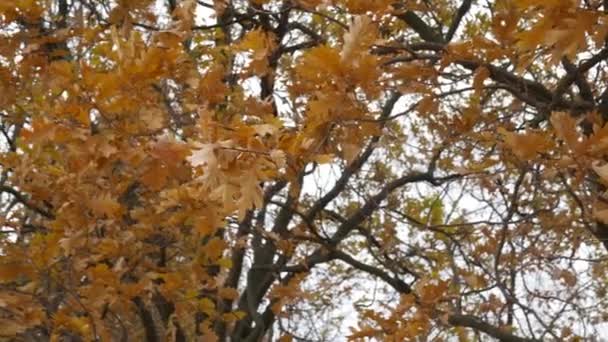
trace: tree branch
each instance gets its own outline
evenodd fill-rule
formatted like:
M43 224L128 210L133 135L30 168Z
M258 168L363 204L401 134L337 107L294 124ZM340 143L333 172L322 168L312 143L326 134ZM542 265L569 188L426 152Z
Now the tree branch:
M15 199L21 203L27 208L38 213L46 218L50 219L54 219L55 217L53 214L46 210L37 206L29 201L25 196L18 191L10 187L2 185L0 188L0 192L4 192L9 193L15 197Z
M424 40L428 42L441 43L445 43L444 39L432 28L427 24L415 13L412 11L408 10L403 13L396 15L396 17L402 20L409 26Z
M450 27L446 35L446 41L449 42L451 41L459 26L463 18L470 9L471 7L472 0L463 0L458 10L453 19Z
M367 161L375 149L380 137L379 135L372 138L367 148L352 162L346 167L344 171L331 190L318 200L313 205L306 214L306 221L312 222L316 215L322 210L334 199L335 199L346 186L351 176L359 170ZM393 93L384 105L380 118L381 119L389 117L395 105L401 96L399 93Z
M459 314L449 314L448 321L451 325L467 327L484 333L502 342L534 342L539 340L523 338L507 332L482 320L476 316Z

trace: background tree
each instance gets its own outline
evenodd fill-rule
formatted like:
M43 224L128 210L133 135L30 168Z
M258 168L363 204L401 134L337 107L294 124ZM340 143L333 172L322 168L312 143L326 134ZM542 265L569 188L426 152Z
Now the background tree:
M7 0L0 2L1 179L0 337L30 341L154 341L365 340L494 339L504 341L577 340L602 336L608 314L605 249L608 245L607 165L608 119L608 2L596 0L409 0L166 0Z

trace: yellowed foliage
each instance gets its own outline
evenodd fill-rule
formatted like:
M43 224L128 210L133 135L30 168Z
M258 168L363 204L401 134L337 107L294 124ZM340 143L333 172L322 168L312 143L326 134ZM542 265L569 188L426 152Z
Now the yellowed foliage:
M517 157L523 160L531 160L537 157L539 153L542 153L548 150L552 145L548 137L544 134L532 131L527 131L521 134L506 131L506 130L500 128L499 132L504 138L505 143L513 152Z

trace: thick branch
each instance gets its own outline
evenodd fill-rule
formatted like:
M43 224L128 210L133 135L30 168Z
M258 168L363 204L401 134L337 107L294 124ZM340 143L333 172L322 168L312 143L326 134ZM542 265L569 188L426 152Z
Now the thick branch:
M578 77L588 71L600 62L608 57L608 48L604 48L600 52L579 65L575 71L569 71L559 82L554 92L555 103L561 97L570 86L570 85L576 81Z
M25 196L18 191L10 187L6 186L0 186L0 192L4 192L9 193L15 197L17 201L21 203L27 208L38 213L46 218L54 219L54 215L46 210L37 206L29 201Z
M459 8L453 19L450 27L446 35L446 40L447 42L451 41L463 18L470 9L471 7L472 0L463 0L460 7Z
M370 265L364 263L357 260L348 254L341 251L334 250L331 255L340 260L359 270L363 271L369 274L377 277L383 280L388 284L401 293L411 293L412 291L411 287L403 281L397 278L390 275L383 270Z
M450 175L445 177L434 177L430 172L413 172L390 182L380 191L369 199L362 207L345 222L339 226L336 232L330 240L331 245L336 245L341 241L357 226L371 215L379 206L381 202L385 199L395 190L407 184L419 182L427 182L433 185L439 185L447 181L463 177L459 174Z
M405 22L409 26L424 40L429 42L440 43L444 43L443 38L432 28L421 19L417 14L412 11L408 10L401 14L398 14L397 17Z
M507 332L482 320L475 316L458 314L452 314L448 316L448 321L451 325L467 327L484 333L502 342L533 342L538 340L523 338Z
M133 301L137 308L144 330L147 342L156 342L161 340L157 331L153 316L147 308L144 302L140 297L135 297Z
M578 88L581 96L585 101L593 102L594 98L593 93L589 84L585 78L584 74L580 72L576 66L566 57L562 58L562 63L568 74L573 74L575 77L574 81Z
M322 210L334 199L339 195L346 186L349 180L367 161L375 149L380 137L379 135L372 138L367 148L352 162L347 166L339 179L337 180L332 189L317 201L313 205L306 215L306 221L312 221L317 214ZM381 119L388 117L391 113L395 105L401 96L399 93L393 93L384 105L380 118Z

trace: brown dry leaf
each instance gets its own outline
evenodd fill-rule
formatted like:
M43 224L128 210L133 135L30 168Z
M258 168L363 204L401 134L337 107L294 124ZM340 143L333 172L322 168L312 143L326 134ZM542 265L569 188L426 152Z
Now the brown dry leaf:
M34 275L34 269L30 266L24 264L16 263L4 263L0 265L0 283L11 282L16 280L21 277L26 277Z
M241 195L237 202L238 210L238 215L239 219L244 219L247 210L254 208L261 208L263 204L263 194L262 190L260 186L260 181L255 172L249 172L240 177L240 182L241 189L240 191Z
M577 281L577 277L573 272L566 270L562 270L560 273L560 278L565 282L567 286L572 287L576 285Z
M416 107L417 111L422 114L430 114L437 111L439 106L439 105L433 96L425 96L422 100L421 99Z
M580 144L580 135L577 130L578 120L572 117L569 113L563 112L555 112L551 114L550 121L556 133L557 137L565 142L573 151L577 151Z
M164 119L164 114L160 109L156 108L150 108L143 111L141 115L141 119L146 126L144 127L150 131L156 131L164 127L165 123L164 124L165 117Z
M367 53L367 48L376 40L377 34L376 28L370 17L365 15L356 16L349 30L344 35L344 44L340 56L342 62L347 62L355 59L358 55Z
M430 304L435 303L443 298L446 293L448 289L449 283L448 281L440 280L436 280L426 279L416 284L416 290L420 297L421 302L426 304Z
M0 326L2 327L0 330L0 337L4 337L13 338L26 331L30 327L25 324L8 319L0 318Z
M602 166L599 165L599 162L595 162L592 166L593 169L598 176L600 176L600 177L604 183L608 183L608 164L605 164Z
M278 168L282 168L286 166L286 154L284 151L280 150L272 150L270 153L270 157L272 161L277 167Z
M142 183L154 191L159 190L164 187L167 182L167 178L170 176L169 169L160 163L156 162L151 165L142 175L140 179L141 179Z
M520 134L506 131L504 128L500 128L498 132L503 135L505 143L519 159L527 161L536 158L539 153L546 152L552 145L546 134L538 132L528 131Z
M346 161L349 164L357 157L361 149L361 147L360 146L355 144L346 143L341 145L342 156Z
M219 296L224 299L228 299L233 300L237 299L239 297L239 293L236 289L232 288L221 288L218 292Z
M475 70L475 74L473 80L473 86L475 90L476 93L480 94L483 88L484 82L490 75L490 73L489 69L483 66L481 66Z
M165 137L156 142L152 144L150 154L159 159L163 162L170 166L181 164L181 163L190 153L190 149L187 145L172 138Z
M608 204L603 201L597 200L593 208L593 217L599 221L605 224L608 224Z
M88 205L94 214L98 216L105 216L109 218L118 216L121 212L121 206L119 202L113 197L107 193L96 197L89 199Z

